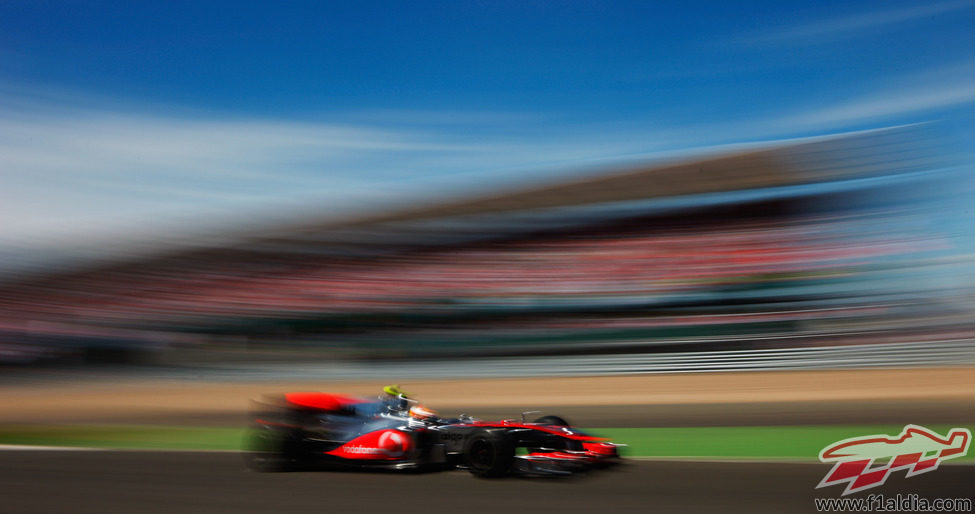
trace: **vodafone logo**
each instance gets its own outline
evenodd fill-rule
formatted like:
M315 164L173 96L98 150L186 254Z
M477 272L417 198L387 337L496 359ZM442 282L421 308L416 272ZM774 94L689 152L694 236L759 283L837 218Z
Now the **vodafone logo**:
M390 457L399 457L405 454L406 439L405 435L397 431L387 431L382 433L378 441L378 450Z
M372 455L381 453L380 449L360 446L350 446L343 449L346 453L359 454Z

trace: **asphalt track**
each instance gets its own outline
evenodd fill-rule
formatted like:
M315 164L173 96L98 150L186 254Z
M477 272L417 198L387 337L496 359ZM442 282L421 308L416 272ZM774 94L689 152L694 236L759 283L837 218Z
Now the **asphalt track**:
M239 453L73 451L0 451L0 513L97 513L130 512L159 513L270 512L509 512L815 512L813 498L838 497L840 488L814 490L829 466L820 464L638 461L613 469L572 478L478 479L463 471L420 474L357 472L306 472L263 474L244 469ZM936 471L907 479L902 472L892 475L884 486L859 494L917 494L925 499L971 497L975 491L975 465L946 465Z

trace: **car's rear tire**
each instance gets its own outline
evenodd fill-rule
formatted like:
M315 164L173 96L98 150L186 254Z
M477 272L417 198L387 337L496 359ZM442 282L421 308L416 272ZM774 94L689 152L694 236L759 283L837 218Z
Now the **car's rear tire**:
M514 457L514 443L504 431L498 430L481 430L472 436L465 445L465 463L472 474L481 477L500 477L509 473Z
M273 427L257 425L250 428L245 435L244 448L244 457L246 466L253 470L263 472L282 472L293 471L301 468L304 460L301 454L301 445L299 440L292 431Z
M557 426L562 426L567 427L571 426L569 422L562 418L558 416L544 416L537 419L533 423L545 424Z

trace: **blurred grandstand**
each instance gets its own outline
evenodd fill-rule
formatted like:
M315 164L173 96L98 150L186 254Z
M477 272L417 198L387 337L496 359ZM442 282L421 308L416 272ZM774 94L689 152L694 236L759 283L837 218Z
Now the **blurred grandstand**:
M944 206L960 204L971 191L960 170L944 160L929 134L914 128L818 139L609 171L572 181L499 192L340 222L310 220L211 248L160 251L157 255L6 280L0 287L0 360L31 362L48 356L121 361L156 352L267 358L304 356L399 357L736 350L970 339L975 333L971 320L971 247L944 212Z

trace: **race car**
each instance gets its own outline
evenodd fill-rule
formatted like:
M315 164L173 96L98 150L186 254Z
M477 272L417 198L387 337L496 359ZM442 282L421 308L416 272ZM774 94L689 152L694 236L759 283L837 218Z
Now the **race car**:
M245 438L244 454L250 468L261 471L283 471L312 469L345 468L429 471L463 468L480 477L499 477L507 475L567 475L620 462L618 445L582 432L558 416L545 416L528 423L523 412L519 420L484 421L465 415L452 419L445 419L410 398L396 386L386 386L384 395L371 399L332 393L310 392L294 392L269 398L256 404L252 422Z

